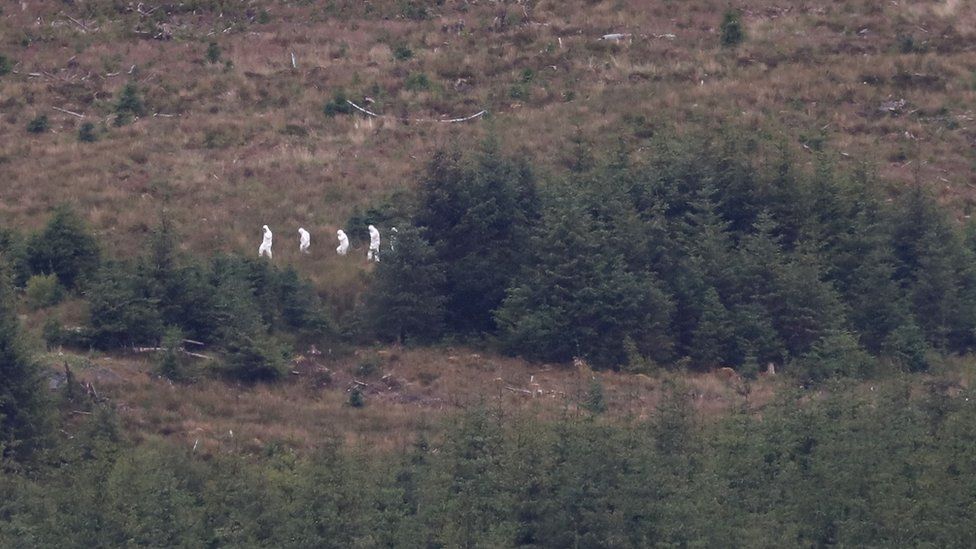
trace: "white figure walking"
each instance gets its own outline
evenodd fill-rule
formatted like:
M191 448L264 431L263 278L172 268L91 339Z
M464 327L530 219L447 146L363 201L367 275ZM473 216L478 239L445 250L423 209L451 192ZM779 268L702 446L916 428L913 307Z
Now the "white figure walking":
M396 227L392 227L389 242L390 251L395 253L395 247L396 241L398 234L398 230Z
M369 225L368 229L370 237L370 243L366 261L372 261L379 262L380 238L380 233L373 225Z
M272 241L273 235L271 231L267 225L263 225L263 238L262 243L259 248L259 257L263 257L266 256L270 259L272 259Z
M348 250L349 246L349 240L345 232L341 229L337 230L337 236L339 241L339 245L336 249L337 255L345 256Z
M310 245L310 233L301 226L298 230L300 237L300 252L304 254L308 254Z

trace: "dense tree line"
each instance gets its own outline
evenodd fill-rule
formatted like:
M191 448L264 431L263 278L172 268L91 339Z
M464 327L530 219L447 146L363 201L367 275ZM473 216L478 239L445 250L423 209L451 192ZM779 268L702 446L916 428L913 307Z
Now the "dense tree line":
M380 337L428 341L438 334L454 338L487 337L513 353L542 360L566 361L578 355L601 367L687 362L699 368L730 366L750 373L767 364L787 365L815 380L837 372L811 367L817 355L842 353L846 374L867 375L878 357L912 371L925 369L932 354L968 352L976 343L976 276L974 244L920 184L890 190L862 169L843 173L822 153L808 170L784 147L730 131L712 137L662 137L638 158L624 153L541 186L524 160L506 157L490 145L470 154L452 148L436 153L420 183L419 196L401 217L413 223L427 273L406 290L394 282L411 278L421 259L398 259L378 266L371 301L412 300L396 292L410 291L417 310L373 308ZM393 317L412 317L408 325L398 324Z
M218 255L205 262L178 252L174 230L165 218L150 234L145 253L132 259L114 259L102 255L97 242L71 208L58 208L43 230L26 238L11 231L0 232L0 248L14 272L15 280L26 287L28 295L35 288L47 288L47 274L57 287L46 291L67 291L88 301L90 321L79 329L65 330L52 318L43 334L50 344L63 344L84 348L111 349L160 345L165 333L178 333L175 343L182 345L182 338L198 341L220 352L219 370L236 379L249 381L277 379L285 370L289 347L296 342L313 342L332 336L332 322L314 288L291 268L279 269L266 262L232 255Z
M370 287L345 335L415 343L473 339L533 359L562 362L581 356L597 367L644 369L658 365L687 364L700 369L729 365L750 374L772 362L813 381L837 375L868 376L881 361L912 372L926 369L935 355L970 352L976 342L976 239L960 229L919 183L892 191L863 171L841 172L822 154L807 169L784 148L731 131L708 137L662 137L641 155L619 154L541 183L526 159L505 156L492 141L469 153L450 147L434 153L415 193L354 213L351 224L399 225L398 247L377 266ZM234 256L217 256L205 262L177 253L172 228L164 221L153 231L147 251L136 259L117 260L105 256L76 213L61 207L42 231L27 237L0 231L0 242L16 284L25 286L30 304L55 302L63 289L88 299L92 322L80 332L45 331L52 342L107 348L158 344L168 329L226 350L228 371L243 379L269 379L281 370L283 350L297 339L323 336L334 331L315 291L292 270Z
M22 334L16 314L11 272L8 268L4 253L0 252L0 472L4 463L25 459L33 454L35 449L43 444L49 422L49 412L42 388L42 370L29 351Z
M649 421L607 423L599 414L607 404L596 384L577 412L547 423L490 409L470 410L444 429L431 430L403 453L373 454L335 444L303 457L271 443L261 459L229 450L205 459L163 440L127 441L110 406L93 403L68 376L56 399L47 398L38 364L27 348L16 315L15 285L34 303L48 304L64 293L87 300L91 320L79 330L45 327L48 341L103 348L162 344L161 371L178 378L181 356L173 350L185 338L201 340L220 353L220 370L246 381L280 376L290 343L331 335L333 326L315 291L292 270L232 255L196 260L178 252L172 228L164 221L154 231L144 254L128 259L107 257L76 214L62 207L36 235L0 234L0 547L182 546L392 547L897 546L965 546L970 544L976 476L976 395L950 382L893 374L873 392L847 381L825 381L821 392L786 391L759 415L740 410L707 422L692 412L687 392L674 386ZM703 368L729 364L749 373L768 361L787 365L806 380L867 375L883 364L914 372L927 368L933 355L971 351L976 341L976 237L959 229L918 184L890 194L864 173L842 174L824 157L809 171L783 150L770 155L768 144L727 134L718 138L663 138L637 163L622 155L603 162L582 163L563 179L541 184L525 160L506 157L493 144L467 154L449 148L433 156L415 199L356 215L385 215L401 228L393 253L384 252L360 311L373 333L358 334L410 343L472 338L539 360L567 360L577 355L606 368L690 363ZM81 419L54 425L58 411L87 411Z
M212 547L637 547L664 546L781 547L808 546L969 546L973 519L972 496L976 488L976 406L937 383L913 398L910 384L898 379L872 393L856 387L833 384L824 399L789 393L757 415L738 413L705 423L690 410L688 396L677 388L660 404L652 421L614 426L589 416L567 417L547 424L489 409L470 410L451 425L399 453L383 454L330 445L305 458L272 446L260 460L231 453L205 459L163 441L148 441L132 448L121 435L110 411L96 408L95 415L49 457L58 467L39 466L31 475L0 476L0 546L15 547L207 546Z

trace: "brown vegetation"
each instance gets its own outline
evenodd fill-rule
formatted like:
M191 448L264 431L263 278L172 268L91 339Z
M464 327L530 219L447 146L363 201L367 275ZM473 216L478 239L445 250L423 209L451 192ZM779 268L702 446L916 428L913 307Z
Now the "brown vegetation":
M411 184L431 148L493 132L509 147L533 156L557 174L569 160L570 141L579 131L597 147L627 140L639 155L642 141L665 125L714 124L729 119L755 131L783 131L799 150L816 150L824 143L852 163L867 160L895 182L923 178L968 216L974 199L976 55L970 46L976 32L976 13L953 2L890 3L820 0L792 6L760 1L740 2L747 39L738 49L721 48L717 28L728 3L709 0L686 2L605 1L447 2L418 11L424 2L261 2L233 7L220 3L164 4L157 10L104 0L71 5L51 0L4 6L0 19L0 52L12 61L12 72L0 78L0 218L7 224L38 228L52 204L65 201L79 205L103 238L119 250L132 250L164 208L187 236L186 247L196 251L231 250L254 254L265 222L277 232L276 261L295 264L323 288L341 294L361 288L364 262L334 257L334 234L355 205L367 203L398 187ZM476 123L446 124L364 119L358 115L324 116L322 107L340 88L356 101L371 97L373 110L396 117L425 118L470 114L486 107L492 116ZM126 82L138 85L149 112L129 125L114 127L114 104ZM301 225L313 232L313 256L298 259L296 229ZM53 131L29 135L24 126L38 114L48 114ZM77 142L78 127L85 121L95 122L100 138L96 143ZM610 31L633 35L618 43L598 39ZM220 46L216 64L206 60L210 41ZM884 103L903 99L896 110L880 110ZM416 85L418 75L425 75L429 85ZM83 114L83 120L53 107Z
M676 387L704 417L713 417L736 406L759 410L770 401L781 382L772 378L733 383L716 374L664 374L653 376L608 372L581 373L575 369L479 354L463 348L415 350L382 348L362 350L343 358L329 359L327 350L322 354L307 353L294 358L291 379L273 385L240 386L217 380L203 380L190 384L175 384L150 373L153 367L145 356L81 356L49 354L45 359L54 373L62 371L67 361L79 382L93 384L101 396L109 399L119 412L127 429L138 437L161 436L190 447L198 442L198 453L232 452L259 453L273 443L305 452L335 439L371 448L399 450L415 441L418 432L432 430L435 436L446 419L466 409L479 406L541 419L553 419L566 415L590 415L584 404L593 379L601 384L607 405L605 420L619 422L642 420L652 415L662 395ZM365 397L366 405L358 409L349 405L349 392L358 386Z
M141 4L98 0L74 3L42 0L4 5L0 10L0 54L9 59L12 71L0 77L0 225L36 230L56 203L74 203L115 254L134 251L164 210L183 234L186 251L256 253L263 223L276 231L275 263L292 264L346 310L365 282L365 248L336 257L334 235L353 210L413 181L431 150L444 144L496 134L505 148L537 158L543 171L559 174L572 159L571 141L580 133L596 149L611 148L622 138L639 157L646 141L666 126L715 125L731 120L748 131L783 133L803 156L824 146L849 164L867 161L894 183L919 179L935 187L960 216L969 216L976 201L976 110L976 12L959 1L894 2L813 0L802 4L740 1L747 38L737 49L721 48L718 27L729 4L715 0L529 0L517 2L422 2L335 0L329 2L167 3L151 12ZM351 441L399 448L427 421L477 403L530 410L545 415L575 413L591 381L577 370L532 366L516 360L475 356L470 350L373 351L381 372L367 380L365 408L350 408L347 394L363 356L298 358L291 381L272 386L238 387L214 380L181 387L152 376L145 357L98 357L76 373L110 394L135 432L167 436L214 453L229 448L257 451L272 441L308 449L333 432ZM698 407L706 412L767 402L779 378L739 383L704 374L683 378ZM652 411L664 379L598 372L613 418L640 417ZM114 125L117 98L125 83L135 83L148 108L145 115L126 125ZM339 90L390 118L371 120L355 115L325 116L322 108ZM402 121L472 114L485 107L491 116L466 125ZM312 232L312 256L298 256L298 226ZM51 132L27 133L27 123L41 113L50 118ZM77 131L84 121L96 124L97 142L78 142ZM76 302L61 305L66 321L85 316ZM606 33L631 33L619 43L598 39ZM206 59L211 41L220 47L217 63ZM432 4L426 15L405 10L405 6ZM545 395L536 398L514 389L535 390L535 382Z

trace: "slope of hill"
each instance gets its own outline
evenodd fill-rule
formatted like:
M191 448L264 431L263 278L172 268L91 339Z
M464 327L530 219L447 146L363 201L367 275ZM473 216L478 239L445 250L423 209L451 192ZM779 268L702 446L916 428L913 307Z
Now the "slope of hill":
M186 236L186 249L256 251L262 223L271 225L279 237L280 256L330 291L359 287L361 264L334 258L332 236L353 210L413 181L433 147L493 133L511 150L530 155L544 171L558 176L580 142L602 149L623 140L639 157L641 144L663 126L708 126L730 120L756 132L783 132L798 150L830 149L846 162L870 161L891 181L922 180L934 186L963 215L969 215L973 198L973 102L976 97L976 13L957 2L739 2L746 39L738 48L722 47L719 34L726 2L562 1L489 2L404 0L304 2L164 2L151 5L102 0L80 3L46 0L7 4L0 15L0 53L9 72L0 77L0 211L4 224L36 229L51 206L64 200L79 206L105 241L120 251L133 250L164 208ZM342 93L385 117L372 119L355 112L326 116L323 107ZM136 87L133 121L118 126L120 96L126 83ZM296 230L301 225L312 230L314 255L298 262ZM457 125L431 121L470 114L484 109L489 116ZM30 134L25 127L38 116L47 116L49 131ZM93 123L96 143L77 140L83 123ZM608 33L626 34L619 40L601 40Z
M663 395L675 392L705 418L721 417L734 408L759 412L789 380L767 377L749 381L723 374L664 374L653 376L594 371L543 364L533 364L459 348L416 350L380 348L363 350L342 358L306 353L294 357L290 379L276 384L250 386L203 379L191 384L175 384L150 372L154 369L141 357L129 355L46 355L43 360L51 366L52 384L64 393L64 367L68 367L76 382L94 387L93 393L78 402L106 401L116 408L127 431L138 440L161 437L204 454L227 453L259 454L274 445L305 453L341 439L352 447L399 451L414 443L419 432L436 437L457 414L481 407L506 414L546 420L595 416L615 425L643 421L654 415ZM361 391L363 407L349 405L352 391Z

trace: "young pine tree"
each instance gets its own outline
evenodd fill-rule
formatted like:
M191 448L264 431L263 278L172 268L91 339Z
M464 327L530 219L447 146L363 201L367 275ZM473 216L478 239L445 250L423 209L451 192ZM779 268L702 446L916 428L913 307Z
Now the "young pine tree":
M891 213L891 244L897 259L895 277L908 291L908 297L916 321L930 344L939 349L958 352L971 348L976 342L976 271L973 267L973 255L965 246L959 232L953 229L948 218L930 194L916 184L898 198Z
M400 342L429 342L440 336L444 330L445 307L445 277L443 265L439 262L433 249L423 238L418 230L413 228L403 228L398 234L395 251L388 254L377 267L368 302L369 306L368 315L378 336Z
M44 229L30 238L27 245L27 260L32 273L56 274L62 285L69 289L75 288L81 281L94 274L99 262L99 251L96 241L89 233L85 224L77 214L68 206L60 206L56 210Z
M735 333L731 314L723 304L714 288L708 288L701 304L702 311L697 325L694 329L690 355L699 367L708 368L716 367L731 363L733 355L730 348L734 345Z
M112 348L133 345L153 345L158 343L163 330L163 324L158 308L159 300L155 293L151 277L141 268L132 268L122 263L108 263L101 268L95 280L87 291L90 307L92 343L101 348Z
M420 204L415 219L416 226L422 229L445 270L447 303L447 325L456 333L469 335L493 331L495 327L493 313L505 298L505 292L522 262L525 241L538 216L539 208L534 177L527 164L503 156L490 142L475 155L464 155L457 149L436 152L422 183Z
M668 330L672 306L670 298L659 286L653 273L631 271L617 252L603 246L607 236L588 216L585 210L571 202L556 206L547 218L544 229L531 240L532 257L496 314L503 344L511 351L542 360L566 361L580 354L600 367L617 367L627 360L624 343L628 337L635 343L640 354L661 361L668 360L672 344Z
M47 406L44 396L39 367L26 349L14 308L14 298L5 257L0 253L0 462L21 460L30 456L42 443L47 429Z

